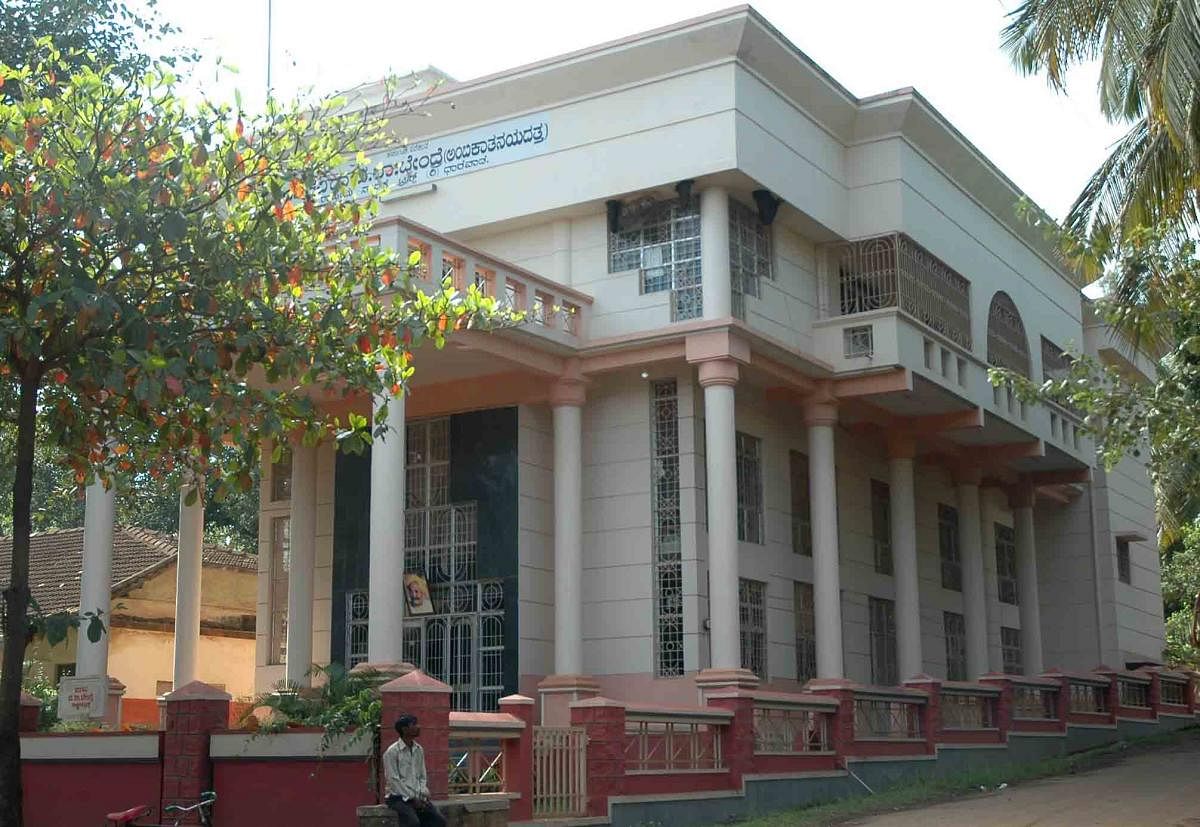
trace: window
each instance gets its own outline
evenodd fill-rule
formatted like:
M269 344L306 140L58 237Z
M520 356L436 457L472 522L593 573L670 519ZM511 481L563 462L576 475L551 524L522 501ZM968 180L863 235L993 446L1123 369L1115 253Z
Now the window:
M809 470L807 456L792 450L789 454L789 463L791 498L791 507L792 549L794 553L812 557L811 504L809 488Z
M271 463L271 501L277 502L290 500L292 468L291 451L284 447L279 458Z
M448 279L454 288L460 290L465 289L465 261L460 257L454 256L443 252L442 257L441 276L443 284Z
M496 274L494 270L476 264L474 270L474 284L483 296L491 297L495 297L495 288Z
M160 697L173 691L173 681L169 680L158 680L156 683L155 696Z
M290 563L290 517L277 517L272 520L272 539L270 565L270 592L269 596L270 618L268 664L285 664L286 659L289 577Z
M421 280L427 280L429 277L429 270L432 251L430 245L420 239L414 237L410 237L407 242L407 251L410 259L413 253L419 253L419 260L413 273L414 277Z
M802 683L816 678L816 650L813 584L796 581L794 585L794 610L797 680Z
M870 634L871 644L871 666L872 684L880 686L890 686L899 684L894 601L871 597L869 601Z
M682 557L680 499L678 412L677 386L675 380L654 381L650 386L652 473L651 487L652 507L652 552L654 561L655 629L655 674L663 678L684 674L682 591Z
M1019 605L1019 595L1014 531L1010 526L994 523L994 530L998 593L998 598L1001 602L1013 605Z
M1020 629L1005 627L1001 627L1001 641L1003 670L1005 674L1023 674L1023 663L1021 637Z
M418 509L434 506L443 506L449 503L449 418L409 422L406 428L406 490L407 508Z
M745 314L744 299L746 295L760 297L760 278L772 278L770 233L768 228L760 222L757 210L748 207L734 199L729 199L730 265L733 313L743 319Z
M1127 584L1131 584L1131 573L1130 540L1127 538L1117 538L1116 543L1117 573L1120 581Z
M763 490L761 468L761 439L737 431L736 436L736 471L737 491L738 541L763 544Z
M54 672L54 679L55 685L58 685L64 677L73 677L76 673L76 663L61 663L55 665Z
M943 588L962 592L962 571L959 541L959 526L957 509L940 503L938 509L939 551L941 563L941 582Z
M891 543L890 490L888 484L875 480L871 480L872 533L874 548L874 563L876 572L888 575L893 575L893 565Z
M766 656L765 583L744 578L739 580L739 609L740 631L741 665L761 679L766 679Z
M368 657L368 639L369 611L368 592L364 590L346 592L345 655L347 668L351 669L357 665L366 662Z
M526 291L525 285L506 278L505 287L505 303L508 309L516 311L525 311Z
M618 232L609 234L609 273L615 273L635 269L640 270L641 293L650 293L672 290L672 317L675 321L697 318L702 314L699 198L692 198L685 202L676 199L626 207L621 212Z
M967 680L967 653L965 627L965 617L961 614L950 612L943 612L943 619L945 642L946 664L946 679L952 681L962 681Z

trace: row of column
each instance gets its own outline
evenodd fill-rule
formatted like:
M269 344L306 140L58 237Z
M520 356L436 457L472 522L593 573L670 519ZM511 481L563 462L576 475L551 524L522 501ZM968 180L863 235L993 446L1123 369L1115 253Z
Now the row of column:
M704 395L706 443L712 668L723 670L740 669L736 502L734 392L739 368L730 359L700 363L699 376ZM835 458L836 402L827 394L816 393L805 403L804 418L808 437L817 677L844 678ZM914 439L902 435L889 440L889 462L891 543L894 576L898 668L904 679L923 672L914 475ZM988 613L996 587L984 562L985 532L992 528L982 520L980 476L978 469L964 469L956 475L964 617L966 626L968 673L977 676L1001 667L989 661L988 625L999 621ZM1019 583L1022 647L1026 671L1032 675L1043 671L1031 486L1024 484L1012 496Z

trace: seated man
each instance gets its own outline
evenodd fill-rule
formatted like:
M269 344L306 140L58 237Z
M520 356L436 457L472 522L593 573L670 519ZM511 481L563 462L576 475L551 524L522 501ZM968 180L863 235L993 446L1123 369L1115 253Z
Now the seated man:
M446 821L430 800L423 748L416 741L420 734L417 718L412 715L403 715L394 723L399 739L384 752L383 760L386 782L386 805L397 813L401 827L445 827Z

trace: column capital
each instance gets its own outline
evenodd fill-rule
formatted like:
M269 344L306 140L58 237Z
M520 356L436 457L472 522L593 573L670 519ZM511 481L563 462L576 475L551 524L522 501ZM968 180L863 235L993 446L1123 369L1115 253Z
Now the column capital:
M700 363L698 368L699 380L702 387L717 386L734 386L738 383L740 376L738 363L732 359L712 359Z
M916 440L911 434L900 432L890 432L887 437L888 459L914 459L916 452Z
M560 377L551 388L549 395L549 402L552 407L568 406L573 407L582 407L586 400L586 380L574 377Z
M983 478L982 470L976 466L963 463L958 465L952 469L952 475L955 486L972 486L979 487Z
M831 382L827 381L816 382L813 392L804 397L801 404L804 422L807 426L831 426L836 425L838 418L838 402Z
M1035 497L1035 488L1031 481L1026 477L1022 477L1017 484L1008 487L1006 490L1008 496L1010 508L1014 509L1021 508L1030 508L1034 505Z

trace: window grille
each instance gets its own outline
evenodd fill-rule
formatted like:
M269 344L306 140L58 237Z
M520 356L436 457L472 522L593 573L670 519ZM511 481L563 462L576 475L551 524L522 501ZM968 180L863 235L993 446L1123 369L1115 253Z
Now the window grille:
M655 671L659 677L678 676L684 674L681 527L680 506L678 408L676 380L664 380L651 383L652 508L655 611L656 624Z
M736 432L736 461L738 536L739 541L763 544L763 491L761 461L761 439L741 432Z
M1013 686L1013 717L1019 719L1050 720L1058 718L1057 703L1057 690L1047 687L1023 686Z
M1084 684L1070 683L1069 706L1070 712L1103 714L1108 712L1108 687L1090 684Z
M874 355L873 340L873 325L863 325L861 326L848 327L843 329L843 356L848 359L853 358L870 357Z
M890 490L888 484L876 480L871 480L872 533L874 548L874 564L876 572L887 575L893 575L893 565L891 539Z
M1187 698L1186 694L1187 684L1160 678L1160 702L1167 705L1182 706L1187 706Z
M902 740L919 739L923 738L922 708L918 703L895 700L868 698L855 698L854 705L855 712L854 735L856 739L887 739Z
M766 680L766 650L765 583L742 578L739 582L739 605L741 665L762 679Z
M619 232L609 234L609 272L613 273L636 269L640 271L642 294L672 290L672 317L674 321L699 318L702 314L699 198L691 198L686 203L675 199L645 205L628 205L621 212Z
M1001 627L1001 642L1003 670L1005 674L1023 674L1023 660L1020 629L1005 627Z
M460 257L442 253L441 279L444 285L447 279L456 290L464 290L466 286L465 279L465 260Z
M1150 708L1149 684L1119 678L1119 698L1121 707L1131 707Z
M941 582L943 588L962 592L962 569L959 539L959 525L957 509L940 503L938 509L939 551L941 566Z
M780 708L756 705L753 711L754 739L754 753L759 754L779 754L784 755L828 751L832 749L830 730L831 713L808 709Z
M814 596L812 584L798 581L794 583L794 614L797 680L802 683L816 678L816 649Z
M745 296L761 297L760 278L772 278L771 257L771 241L769 228L760 223L758 212L731 198L729 202L730 265L733 313L739 318L745 318Z
M421 509L449 504L449 418L408 422L406 428L406 493L407 509Z
M952 681L962 681L967 680L967 652L965 626L965 619L962 614L950 612L943 612L943 621L945 640L946 666L946 679Z
M792 450L789 454L789 464L791 499L791 519L792 549L794 553L812 557L811 503L809 485L809 469L807 456Z
M419 261L416 266L413 273L413 277L419 280L428 280L430 269L430 262L432 255L432 248L427 242L415 237L410 237L407 241L407 253L410 259L413 253L419 253Z
M290 567L290 517L276 517L271 522L272 536L270 567L271 572L269 601L270 613L269 647L268 662L272 664L286 664L289 577Z
M872 683L879 686L893 686L899 683L894 601L871 597L869 603Z
M1017 566L1014 530L1008 526L996 523L994 527L995 548L997 575L998 598L1001 602L1013 605L1019 605L1019 596Z
M1122 583L1131 584L1131 579L1130 540L1126 538L1118 538L1116 541L1116 554L1118 578Z
M992 696L942 691L940 702L942 725L944 729L984 729L996 727L995 713L996 701Z
M996 292L989 309L987 336L987 360L990 365L1011 370L1025 377L1030 377L1030 358L1027 337L1020 314L1011 298L1005 292Z
M1044 381L1062 380L1069 376L1072 365L1072 360L1063 349L1044 337L1041 337L1042 372Z
M284 448L279 459L271 463L271 502L290 501L292 468L290 450Z
M368 661L368 629L369 621L368 592L364 590L347 592L345 614L345 648L346 668L351 669L358 664Z

